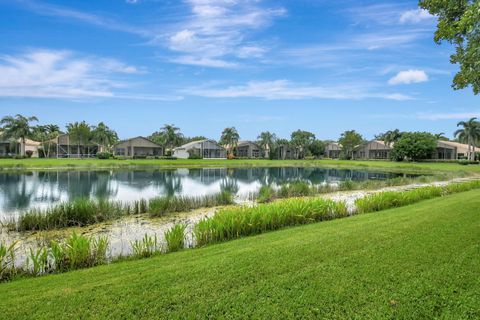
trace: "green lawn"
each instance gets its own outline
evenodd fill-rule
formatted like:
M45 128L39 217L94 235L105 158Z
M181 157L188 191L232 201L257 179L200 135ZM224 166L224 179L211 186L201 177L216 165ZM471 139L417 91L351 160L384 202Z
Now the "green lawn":
M15 281L0 285L0 319L10 319L145 318L191 318L204 319L208 318L283 319L287 318L376 319L398 318L403 319L480 319L480 212L480 191L476 190L422 202L412 206L278 231L199 249L188 250L144 260L130 261L57 275Z
M456 163L416 163L384 161L368 161L324 160L232 160L214 159L210 160L206 159L198 160L181 159L175 160L155 160L141 159L119 160L77 159L24 159L20 160L12 159L0 159L0 169L52 169L57 168L61 169L82 168L122 168L137 167L160 168L220 166L224 167L257 166L328 166L355 167L390 170L436 171L434 172L447 171L455 171L480 172L480 165L473 165L463 166Z

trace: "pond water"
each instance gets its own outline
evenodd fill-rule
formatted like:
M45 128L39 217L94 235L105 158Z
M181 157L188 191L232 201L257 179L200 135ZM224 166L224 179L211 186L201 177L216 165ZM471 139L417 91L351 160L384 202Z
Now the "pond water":
M279 185L293 181L301 180L316 185L327 183L337 183L344 180L360 181L365 180L380 180L406 175L397 173L385 173L344 169L336 169L313 167L270 167L268 168L207 168L163 170L114 170L92 171L45 171L23 172L19 173L7 172L0 173L0 218L9 218L29 208L44 208L50 205L83 197L94 198L104 198L128 202L141 199L147 199L159 196L199 196L218 193L227 190L235 194L237 199L245 199L250 194L259 190L262 185Z

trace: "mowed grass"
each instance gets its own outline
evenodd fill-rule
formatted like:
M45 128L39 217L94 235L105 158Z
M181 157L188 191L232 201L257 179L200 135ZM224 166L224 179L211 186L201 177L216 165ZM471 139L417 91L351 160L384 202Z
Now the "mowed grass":
M134 261L128 261L57 275L15 281L0 285L0 318L11 319L142 318L146 319L197 318L249 319L254 318L286 319L291 318L366 319L433 319L478 319L480 315L480 279L478 275L480 268L480 191L476 190L421 202L410 206L282 230L211 246Z
M145 159L134 159L120 160L112 159L108 160L88 159L0 159L0 169L6 170L11 169L19 170L26 169L36 170L47 169L70 169L74 168L83 169L88 168L92 169L107 168L163 168L194 167L236 167L303 166L326 166L352 168L375 169L382 169L388 171L402 171L406 170L413 171L439 172L450 171L458 172L459 171L480 173L480 165L461 165L457 163L448 163L422 162L418 163L385 161L369 161L335 160L328 159L316 160L285 160L241 159L230 160L220 159L179 159L175 160Z

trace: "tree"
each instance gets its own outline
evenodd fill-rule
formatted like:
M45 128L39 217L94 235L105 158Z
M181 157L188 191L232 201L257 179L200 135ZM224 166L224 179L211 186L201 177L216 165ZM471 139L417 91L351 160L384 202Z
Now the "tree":
M91 127L84 121L80 122L69 123L67 126L67 132L69 135L71 141L77 145L77 152L79 158L81 154L81 146L83 147L89 143L91 138Z
M437 140L435 136L430 133L424 132L407 132L402 134L401 138L394 144L392 152L392 158L398 160L402 160L406 158L414 161L423 159L427 159L431 157L436 148L437 144Z
M354 130L349 130L351 131L346 131L342 133L340 138L338 142L342 145L342 152L344 157L350 160L353 156L353 154L356 149L364 140L362 136Z
M384 141L384 143L388 146L390 146L400 138L402 134L399 129L394 129L396 130L390 130L386 132L375 136L375 139Z
M258 142L257 142L260 147L262 148L264 157L268 158L270 157L270 153L275 147L275 143L276 145L277 138L275 134L268 131L264 131L259 134L257 138Z
M237 144L240 137L235 127L228 127L230 128L225 128L222 133L220 140L220 144L221 144L227 147L227 151L229 155L231 155Z
M460 71L454 76L452 87L456 90L465 88L471 84L474 94L480 93L480 59L480 1L476 0L420 0L419 4L421 8L428 10L429 13L436 16L438 20L437 29L434 36L434 40L438 45L443 41L447 41L455 47L455 53L450 56L451 63L460 65Z
M172 151L174 147L181 145L187 142L188 138L185 138L181 133L179 128L172 124L166 124L158 131L153 133L149 138L153 141L159 144L164 145L171 151Z
M323 156L325 152L325 146L326 146L325 142L324 142L320 140L315 140L308 146L308 150L311 154L312 155L318 158Z
M434 134L434 135L437 140L448 141L449 141L449 138L446 137L444 132L439 132L441 133Z
M313 133L306 131L298 130L291 133L291 144L299 150L299 158L304 158L305 154L305 150L307 149L309 145L315 141L315 136Z
M108 149L112 146L118 141L118 137L117 133L113 130L111 129L102 122L100 122L97 126L93 128L91 134L92 140L100 146L100 150L98 151L103 152L106 148Z
M468 160L475 160L475 147L477 142L480 138L480 123L476 119L478 118L472 118L467 121L461 121L457 123L457 127L463 127L455 131L454 136L463 142L468 144Z
M33 130L29 122L39 121L35 116L29 117L25 117L19 114L14 116L16 117L8 116L3 117L0 121L0 124L2 127L3 134L5 138L14 140L16 145L17 140L20 139L20 154L22 157L25 156L25 146L26 138L32 135ZM18 153L18 148L15 152Z
M42 143L43 153L46 158L49 158L52 147L54 143L53 141L60 133L60 129L58 125L51 124L47 125L39 125L33 128L33 139Z

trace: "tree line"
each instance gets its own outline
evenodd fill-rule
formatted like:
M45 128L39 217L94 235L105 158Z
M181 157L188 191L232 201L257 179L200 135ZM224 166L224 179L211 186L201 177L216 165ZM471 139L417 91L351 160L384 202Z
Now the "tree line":
M114 144L118 142L118 136L115 131L102 122L96 125L90 125L84 121L68 123L64 132L56 124L33 125L39 121L36 116L28 117L18 114L14 116L5 116L0 121L0 130L3 141L11 141L16 153L25 156L25 143L27 138L40 142L43 147L43 156L50 157L55 144L55 138L64 133L69 135L70 143L77 146L77 153L89 153L90 146L97 146L99 152L111 152ZM381 140L392 149L391 156L392 160L401 160L406 158L414 160L427 158L435 151L437 140L448 140L443 133L433 134L426 132L405 132L395 129L376 135L375 140ZM317 139L314 133L302 130L292 132L289 139L278 138L274 132L264 131L259 134L255 142L264 152L263 156L275 159L279 147L288 147L295 151L296 157L302 159L310 157L319 158L324 156L327 144L334 141ZM171 155L174 148L192 141L207 139L203 136L186 137L175 124L165 124L160 130L151 134L148 138L161 145L165 146L167 155ZM460 121L457 125L458 129L454 133L457 142L468 144L468 160L475 160L475 149L480 140L480 123L476 118L472 118L467 121ZM366 142L362 135L354 130L347 130L340 135L338 142L342 148L341 157L345 159L352 159L359 146ZM219 139L219 143L226 148L228 156L235 157L235 151L241 136L235 127L228 127L223 130Z

